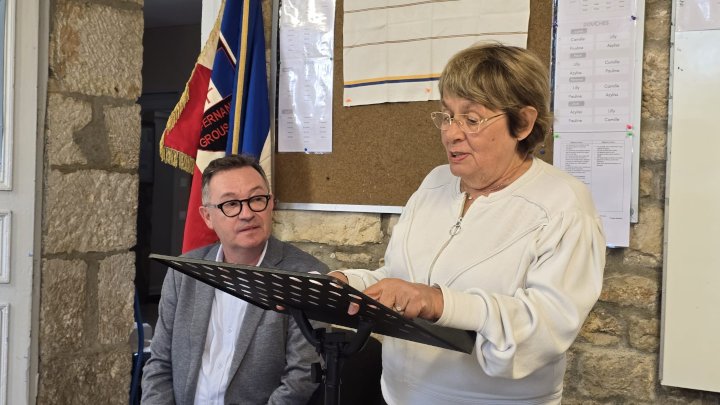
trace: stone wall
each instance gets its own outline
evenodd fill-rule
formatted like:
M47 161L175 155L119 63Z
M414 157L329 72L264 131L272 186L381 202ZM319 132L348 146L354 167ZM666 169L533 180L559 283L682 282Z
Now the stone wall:
M48 87L44 142L44 176L42 223L41 297L39 342L40 348L38 404L56 404L127 403L132 358L128 338L133 322L135 256L131 249L135 244L140 130L140 109L136 102L141 90L142 42L143 23L142 0L55 0L50 2L50 29Z

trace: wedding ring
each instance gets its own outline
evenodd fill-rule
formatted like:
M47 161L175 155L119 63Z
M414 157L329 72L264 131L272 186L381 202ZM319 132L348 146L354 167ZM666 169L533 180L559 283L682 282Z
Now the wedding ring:
M405 313L404 312L404 308L403 308L398 305L394 305L393 309L398 313L401 314Z

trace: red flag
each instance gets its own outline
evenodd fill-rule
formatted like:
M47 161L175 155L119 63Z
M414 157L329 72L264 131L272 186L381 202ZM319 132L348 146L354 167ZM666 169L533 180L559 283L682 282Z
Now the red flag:
M258 157L266 172L270 173L269 103L268 99L263 22L260 0L226 0L221 7L218 19L200 55L182 96L170 117L160 145L160 154L163 161L193 174L183 240L183 252L215 242L218 238L205 224L199 213L201 202L201 174L209 162L228 153L248 153Z

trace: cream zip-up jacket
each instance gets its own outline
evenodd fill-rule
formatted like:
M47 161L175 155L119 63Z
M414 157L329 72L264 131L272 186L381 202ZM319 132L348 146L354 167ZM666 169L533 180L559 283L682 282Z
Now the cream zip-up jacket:
M388 337L383 340L383 373L381 383L388 404L551 404L560 402L565 368L565 353L574 340L601 291L605 261L605 241L601 223L587 186L568 174L536 158L530 169L509 186L486 197L479 197L462 217L465 194L460 191L460 179L452 175L447 165L436 167L411 197L392 233L383 267L374 271L356 269L343 271L352 286L361 291L383 278L390 277L441 287L445 310L436 324L477 332L475 348L471 355Z

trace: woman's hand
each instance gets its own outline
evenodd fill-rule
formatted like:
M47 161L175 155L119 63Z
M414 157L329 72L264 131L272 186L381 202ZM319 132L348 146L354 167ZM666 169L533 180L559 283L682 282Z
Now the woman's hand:
M416 317L432 321L437 321L442 314L444 305L441 289L428 286L424 284L408 282L400 279L390 278L382 280L366 289L364 293L382 304L394 310L403 316L411 319Z
M328 274L328 275L333 277L345 284L349 284L349 281L347 277L342 273L338 271L333 271L329 273ZM354 302L350 302L350 304L348 308L348 314L350 315L354 315L358 313L360 308L359 304L358 304Z

